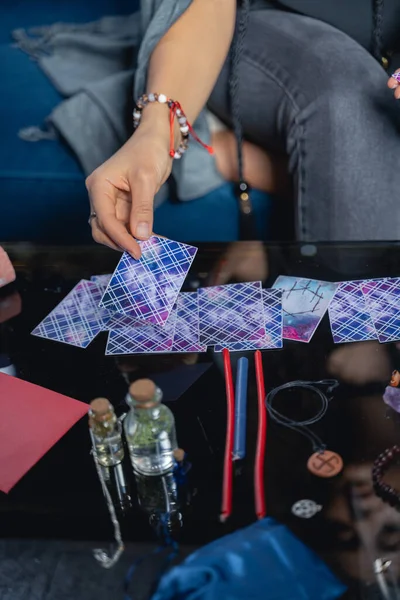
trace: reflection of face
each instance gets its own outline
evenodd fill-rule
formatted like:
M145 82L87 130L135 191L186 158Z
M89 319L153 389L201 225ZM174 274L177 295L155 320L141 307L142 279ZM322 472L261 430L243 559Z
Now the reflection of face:
M399 387L400 385L400 372L396 370L394 370L392 374L392 377L390 381L390 385L393 387Z
M327 511L326 515L336 534L339 549L338 558L341 568L351 577L371 581L375 579L373 571L373 563L378 558L387 558L393 561L391 570L397 577L400 573L400 564L398 555L400 548L400 514L376 496L373 490L371 476L372 464L352 465L346 468L340 481L340 487L337 491ZM391 471L390 484L400 489L400 470L396 469Z

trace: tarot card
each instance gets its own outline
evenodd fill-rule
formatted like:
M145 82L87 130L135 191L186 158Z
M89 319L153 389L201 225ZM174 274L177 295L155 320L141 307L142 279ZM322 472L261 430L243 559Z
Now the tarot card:
M112 275L113 274L104 274L102 275L95 275L90 278L91 281L95 282L98 286L103 288L105 290L111 279Z
M167 321L197 251L195 247L170 240L153 236L148 240L140 243L142 251L142 257L138 260L133 259L128 253L124 253L106 289L100 304L102 308L109 309L118 313L133 317L156 324L162 325Z
M113 313L109 310L110 317L109 321L106 323L105 330L108 331L124 329L130 329L139 326L153 326L153 324L141 320L133 317L117 313ZM160 328L162 326L155 326Z
M287 276L279 276L273 286L274 289L281 289L283 293L282 299L283 319L283 338L308 343L311 339L314 333L325 313L336 291L338 284L310 279Z
M329 316L334 343L356 342L372 340L377 340L377 335L362 290L363 281L350 281L340 283L329 307Z
M202 288L198 289L200 321L200 343L213 346L217 344L225 345L243 341L258 341L265 338L265 333L261 282L249 282Z
M231 351L250 351L260 349L280 349L283 345L282 333L283 329L282 308L282 291L277 289L262 289L263 299L263 311L266 335L263 339L254 341L238 341L233 344L221 345L216 345L214 348L215 352L220 352L225 348Z
M110 315L106 310L99 308L99 303L102 294L97 285L93 282L81 280L65 298L56 307L31 333L36 336L61 342L82 348L86 348L101 330L105 327Z
M386 279L364 281L362 284L362 290L380 343L400 341L400 278L388 278Z
M180 293L177 300L177 312L176 319L175 334L171 352L207 352L207 346L200 343L199 314L198 296L197 292L189 292L187 293Z
M133 327L127 327L109 331L105 355L111 355L133 354L154 353L163 353L170 352L173 344L176 320L176 311L174 310L168 320L163 327L152 325L141 325Z

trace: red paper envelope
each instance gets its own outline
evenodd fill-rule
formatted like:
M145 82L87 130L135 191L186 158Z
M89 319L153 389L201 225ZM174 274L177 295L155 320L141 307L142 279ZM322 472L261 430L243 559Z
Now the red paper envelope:
M0 373L0 404L1 408L0 431L0 490L7 493L40 458L46 454L49 450L83 415L87 414L89 406L86 404L41 387L16 378L12 376Z

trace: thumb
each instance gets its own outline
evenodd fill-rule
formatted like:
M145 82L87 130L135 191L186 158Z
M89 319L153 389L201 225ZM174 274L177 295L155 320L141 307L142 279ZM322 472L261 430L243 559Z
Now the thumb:
M130 218L130 227L132 235L136 238L142 240L148 239L152 235L153 221L153 214L154 196L156 192L156 184L154 180L154 176L148 174L141 172L130 180L131 198L132 204Z

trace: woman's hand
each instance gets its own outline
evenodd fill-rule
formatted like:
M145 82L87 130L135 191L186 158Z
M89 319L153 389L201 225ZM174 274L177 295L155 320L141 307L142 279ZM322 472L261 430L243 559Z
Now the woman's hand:
M393 77L390 77L388 81L388 87L393 90L394 90L394 95L397 100L399 100L400 98L400 84L398 80ZM400 69L397 69L395 73L400 73Z
M88 177L86 181L86 186L89 193L91 212L96 214L90 220L94 240L117 250L126 250L135 258L140 258L141 253L139 245L135 239L142 240L148 239L152 233L153 219L153 204L154 196L170 175L173 160L169 155L169 124L168 113L165 107L159 106L162 110L145 108L150 118L144 119L135 133L122 148Z
M209 283L214 286L226 284L233 280L237 282L264 281L268 277L269 269L268 258L266 249L261 241L244 241L242 242L235 242L230 245L221 260L219 261L211 274Z

